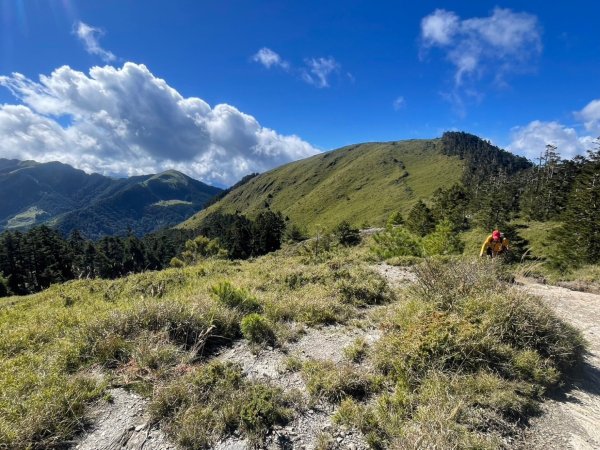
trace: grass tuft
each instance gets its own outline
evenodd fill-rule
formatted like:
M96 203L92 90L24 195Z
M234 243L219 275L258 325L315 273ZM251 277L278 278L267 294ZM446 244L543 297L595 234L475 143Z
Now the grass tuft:
M349 365L341 365L328 361L322 361L312 360L304 363L301 372L306 383L308 391L313 397L326 399L333 402L339 402L346 397L363 398L375 391L380 387L380 381L377 377L360 371Z

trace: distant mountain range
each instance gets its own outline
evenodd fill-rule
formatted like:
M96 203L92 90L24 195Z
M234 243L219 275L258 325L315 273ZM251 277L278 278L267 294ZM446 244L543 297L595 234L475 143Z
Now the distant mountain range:
M90 174L59 162L40 163L32 161L9 160L0 158L0 231L8 229L25 229L35 225L44 223L55 227L66 234L77 228L88 238L97 238L104 235L125 234L130 230L137 235L142 235L160 228L177 224L202 209L205 204L222 190L193 179L179 172L172 170L158 174L138 176L122 179L116 179L97 174Z

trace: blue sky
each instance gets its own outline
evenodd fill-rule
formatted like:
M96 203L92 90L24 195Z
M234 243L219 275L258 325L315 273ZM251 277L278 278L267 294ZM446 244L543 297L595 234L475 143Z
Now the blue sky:
M548 142L557 145L565 158L585 151L600 133L600 33L593 20L600 15L600 4L587 1L430 2L368 1L324 2L238 1L0 0L1 35L0 52L0 157L43 160L58 159L84 169L116 175L135 174L175 167L199 179L222 185L231 184L249 171L263 171L285 162L357 142L438 137L445 130L462 130L477 134L515 152L534 158Z

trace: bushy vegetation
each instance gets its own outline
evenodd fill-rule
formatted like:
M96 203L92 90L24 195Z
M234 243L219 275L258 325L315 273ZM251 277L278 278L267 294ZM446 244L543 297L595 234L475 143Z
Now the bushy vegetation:
M330 401L338 403L343 399L348 397L361 399L378 389L379 381L374 375L360 371L349 365L341 365L328 361L321 361L315 360L305 362L302 367L301 371L306 383L308 391L313 397L320 398L324 398Z
M387 259L400 257L420 257L442 255L461 255L464 249L464 244L450 221L444 220L435 225L434 229L422 237L413 233L407 228L402 225L392 226L388 226L385 231L379 233L374 236L375 245L372 247L372 251L378 256L383 259Z
M339 224L338 224L334 230L334 235L340 245L349 246L356 245L361 242L361 238L359 230L357 228L353 228L348 221L343 221Z
M385 336L375 345L372 359L388 388L365 405L347 396L334 417L337 422L357 427L363 431L374 448L499 448L504 435L513 433L514 422L535 412L541 395L559 383L565 372L581 360L584 344L579 333L558 319L541 301L507 285L498 265L478 261L447 264L429 261L417 267L418 280L405 301L401 302L384 322Z
M275 341L275 334L272 323L268 319L261 315L256 313L252 313L244 317L241 322L241 331L243 336L252 343L259 344L273 344Z

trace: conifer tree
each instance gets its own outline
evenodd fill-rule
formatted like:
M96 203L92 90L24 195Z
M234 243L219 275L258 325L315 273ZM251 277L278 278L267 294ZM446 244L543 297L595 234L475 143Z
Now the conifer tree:
M435 226L435 220L431 211L423 201L419 200L410 210L406 220L406 226L409 231L419 236L425 236L434 230Z
M467 213L470 200L470 196L467 190L462 185L456 184L447 189L440 188L434 192L432 203L432 212L436 222L449 221L455 231L468 229L468 224Z

